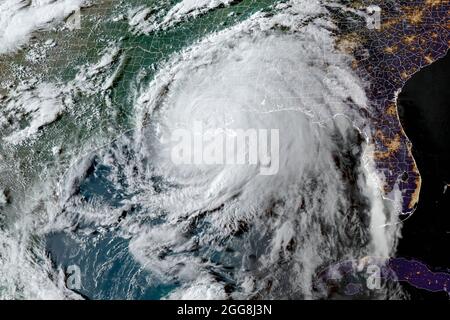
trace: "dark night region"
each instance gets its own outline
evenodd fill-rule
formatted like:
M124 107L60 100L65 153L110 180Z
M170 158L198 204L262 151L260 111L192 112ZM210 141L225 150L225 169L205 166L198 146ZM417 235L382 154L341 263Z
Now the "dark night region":
M403 237L400 241L397 253L397 257L410 258L423 262L434 272L450 272L450 249L450 185L445 193L445 185L450 184L450 151L449 147L450 135L450 93L449 89L450 77L450 55L447 56L420 71L409 80L399 96L398 105L400 118L405 131L413 145L413 153L423 180L418 207L414 214L404 222L402 233ZM434 293L415 288L407 284L402 284L412 299L450 299L445 292Z

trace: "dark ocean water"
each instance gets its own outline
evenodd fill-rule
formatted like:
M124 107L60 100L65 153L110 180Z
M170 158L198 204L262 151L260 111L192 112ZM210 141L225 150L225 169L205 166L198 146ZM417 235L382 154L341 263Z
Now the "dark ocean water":
M415 213L404 224L397 256L419 260L424 263L434 272L450 272L450 188L444 193L444 186L450 183L450 70L450 54L446 57L423 69L408 81L399 97L399 111L402 124L413 145L413 152L423 179L419 204ZM404 287L413 299L450 299L445 292L433 293L404 284Z

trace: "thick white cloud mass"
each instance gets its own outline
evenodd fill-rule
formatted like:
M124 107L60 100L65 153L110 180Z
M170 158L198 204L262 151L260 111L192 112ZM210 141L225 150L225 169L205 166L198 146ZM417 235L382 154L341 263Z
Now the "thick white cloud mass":
M162 277L182 280L183 286L168 298L223 298L227 289L221 277L232 277L234 286L231 295L236 298L248 298L254 296L274 298L289 297L315 298L322 295L313 289L313 277L319 267L344 257L361 258L367 255L390 256L395 243L395 228L382 227L388 222L386 206L379 191L379 182L371 170L370 156L365 158L364 128L357 128L353 125L365 123L359 112L367 107L363 84L349 68L350 57L334 51L333 26L320 18L302 24L302 12L319 16L324 10L307 1L282 8L280 14L273 17L255 16L240 25L207 38L169 60L138 100L137 130L134 136L144 182L151 176L158 177L170 186L159 192L143 192L133 200L149 208L150 212L162 212L163 223L140 227L132 236L130 250L142 265ZM192 165L180 166L172 164L170 137L173 131L180 128L191 130L198 121L208 128L280 129L280 171L274 176L260 176L257 167ZM227 264L234 267L232 271L224 271ZM290 30L282 32L276 26Z
M350 68L352 57L335 50L335 28L320 1L304 0L279 4L274 15L258 13L239 24L206 37L166 59L150 83L137 85L134 104L134 129L103 148L70 159L70 168L63 176L49 175L46 181L37 183L24 207L15 209L21 213L15 225L25 234L31 229L43 235L56 231L77 229L88 234L94 229L113 230L116 236L129 240L129 250L135 260L161 282L181 283L167 295L167 299L272 298L322 298L328 295L313 285L318 269L340 260L363 258L367 256L389 257L395 248L398 230L391 202L383 200L369 147L370 121L363 116L369 112L364 84ZM223 165L175 165L171 160L171 134L178 129L192 130L198 121L208 128L279 130L279 171L273 175L259 175L260 164L249 166ZM42 268L56 280L26 278L22 274L37 270L28 257L28 251L19 249L30 245L28 238L18 241L13 232L4 236L0 256L16 256L16 260L3 260L0 286L10 288L5 297L15 296L13 278L28 284L24 297L70 297L61 284L60 273L53 271L43 249L34 251L45 263ZM64 108L48 109L50 105L58 105L64 99L55 93L55 86L38 87L10 102L11 107L19 105L23 113L31 114L31 124L7 138L13 143L34 135L37 128L53 121ZM72 91L87 94L109 88L123 59L121 51L113 45L96 64L81 68L73 81L65 85L60 94L70 95ZM87 202L77 192L80 182L85 178L94 158L110 169L107 176L110 187L130 196L115 206L97 202ZM170 11L173 17L207 9L204 0L198 8L189 7L192 1L182 1ZM28 23L21 33L9 38L20 42L39 25ZM132 13L133 25L140 25L138 13ZM8 39L4 51L13 48ZM15 270L14 265L19 262L22 269ZM230 1L213 1L218 5ZM41 285L45 290L36 293Z
M64 19L81 7L87 1L83 0L3 0L0 4L0 54L10 53L16 50L26 43L35 31L47 28Z
M229 6L230 4L239 2L243 0L182 0L172 7L169 11L164 14L164 12L158 4L153 4L154 8L142 7L133 8L129 10L128 15L129 24L133 32L142 33L148 33L169 28L184 20L188 20L190 18L194 18L209 11L221 6Z

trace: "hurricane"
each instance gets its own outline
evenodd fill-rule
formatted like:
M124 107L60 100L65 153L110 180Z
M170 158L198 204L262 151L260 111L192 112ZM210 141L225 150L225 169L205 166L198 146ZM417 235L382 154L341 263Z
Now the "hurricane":
M383 192L384 177L375 165L373 106L367 95L369 84L352 66L353 55L338 48L339 26L333 16L333 10L344 10L343 5L329 1L297 0L277 1L189 41L153 63L134 63L132 72L127 71L131 56L127 37L143 37L166 32L219 10L232 10L241 1L199 1L183 0L172 7L167 1L154 2L158 12L150 6L129 4L111 19L124 22L128 36L112 40L89 61L80 63L72 74L24 80L21 86L11 87L1 97L0 222L0 298L80 299L87 298L217 299L318 299L337 298L329 288L318 282L318 273L334 263L346 260L365 261L369 256L385 260L394 255L401 232L399 213L403 195L395 189L388 199ZM276 155L269 151L275 140L273 135L264 161L238 165L224 161L181 164L173 161L174 132L182 130L195 136L199 126L204 130L227 132L277 132ZM45 21L23 19L13 35L1 35L0 54L8 54L25 46L32 33L53 28L75 10L91 6L81 1L8 1L1 5L0 26L16 15L33 13L51 5L54 15ZM114 90L125 78L127 84L122 104L127 108L125 125L115 127L111 124L125 114L116 107L119 103ZM84 290L68 288L66 268L76 264L81 270ZM372 298L393 298L400 294L397 287L386 284ZM204 148L223 150L222 140L213 135L204 142ZM44 49L52 50L52 40L42 39ZM276 168L268 174L261 174L266 167Z

